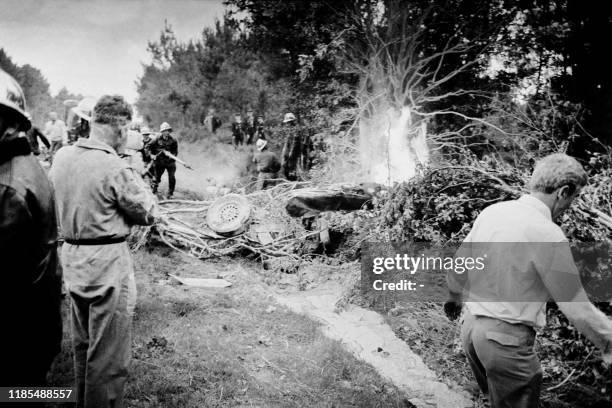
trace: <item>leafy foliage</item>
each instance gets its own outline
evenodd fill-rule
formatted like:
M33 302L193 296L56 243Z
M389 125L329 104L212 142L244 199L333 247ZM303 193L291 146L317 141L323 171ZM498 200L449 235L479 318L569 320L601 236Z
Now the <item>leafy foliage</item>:
M244 36L234 23L226 17L223 22L217 21L214 29L204 29L200 39L186 43L178 42L171 27L167 24L161 33L158 41L149 44L149 50L152 56L152 63L144 67L144 74L138 84L139 97L136 104L146 121L152 124L168 121L185 135L197 136L201 129L202 121L209 108L215 108L218 114L227 121L236 112L243 112L249 107L265 115L280 117L285 105L288 92L286 83L282 81L274 81L269 69L261 60L257 53L243 46Z

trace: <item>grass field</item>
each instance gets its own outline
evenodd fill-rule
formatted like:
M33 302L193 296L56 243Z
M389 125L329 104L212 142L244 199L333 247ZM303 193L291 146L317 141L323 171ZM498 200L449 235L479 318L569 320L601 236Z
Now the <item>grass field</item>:
M135 256L137 268L138 298L134 324L133 357L126 393L127 406L134 407L363 407L411 407L405 396L378 376L370 366L357 360L338 343L323 336L315 322L281 308L272 301L257 265L229 260L205 262L185 257L161 246L139 251ZM213 290L178 286L167 278L168 272L184 276L214 277L221 276L235 284L230 288ZM54 364L50 377L52 385L70 385L73 379L69 336L66 332L63 351Z

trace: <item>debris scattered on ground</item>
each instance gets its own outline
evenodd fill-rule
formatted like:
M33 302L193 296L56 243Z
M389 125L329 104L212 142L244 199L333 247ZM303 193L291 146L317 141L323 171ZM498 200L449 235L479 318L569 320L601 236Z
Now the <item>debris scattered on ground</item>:
M154 230L163 243L176 250L201 259L224 255L229 255L245 251L259 255L264 260L274 258L283 258L299 262L305 261L300 250L307 238L319 236L322 230L309 228L297 219L290 217L285 210L285 205L297 190L311 184L303 182L287 182L275 186L269 189L255 192L242 196L231 194L231 199L226 199L227 208L221 205L214 208L218 216L221 212L229 220L235 220L234 225L238 230L234 236L225 236L219 233L218 225L211 226L208 215L215 205L215 201L179 200L175 199L160 201L164 222L151 227L142 228L136 231L132 239L133 249L138 249L148 241ZM242 199L251 207L246 218L246 205L239 205ZM238 224L245 225L244 229L239 228ZM331 188L327 191L335 191Z
M221 288L228 287L232 285L232 283L224 279L195 278L179 277L170 273L170 276L175 279L182 284L187 286L207 288Z

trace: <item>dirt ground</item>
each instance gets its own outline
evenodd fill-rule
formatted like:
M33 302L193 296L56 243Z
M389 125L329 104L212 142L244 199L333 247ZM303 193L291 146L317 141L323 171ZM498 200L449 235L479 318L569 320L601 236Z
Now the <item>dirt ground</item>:
M132 407L352 407L408 407L412 406L403 394L385 381L369 366L345 351L340 343L326 338L319 329L318 324L303 316L292 313L275 303L264 280L265 274L255 263L224 259L204 262L190 258L163 247L149 247L135 254L138 302L135 314L132 364L126 392L127 406ZM54 364L50 377L51 385L70 385L73 377L68 333L66 331L63 352ZM169 273L191 277L222 277L232 282L233 287L222 289L206 289L181 286L168 277Z

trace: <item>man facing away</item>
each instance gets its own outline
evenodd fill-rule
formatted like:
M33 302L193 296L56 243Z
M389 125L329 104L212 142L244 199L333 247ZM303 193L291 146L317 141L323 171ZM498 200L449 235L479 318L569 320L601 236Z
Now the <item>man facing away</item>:
M168 184L169 186L167 198L171 198L174 193L176 182L175 174L176 172L176 161L163 152L168 152L175 156L178 156L178 142L171 134L172 128L166 121L160 125L161 135L154 140L147 144L149 154L154 163L153 165L155 178L153 184L153 193L157 193L158 187L164 172L167 171L168 175Z
M44 132L51 144L51 157L53 157L58 150L64 145L68 143L68 136L67 129L65 124L62 120L58 119L58 116L56 112L50 112L49 115L50 120L46 123L45 127Z
M462 289L469 288L466 305L467 310L462 329L463 347L480 388L488 397L493 408L510 407L538 407L542 380L542 370L534 348L535 328L546 325L546 301L552 298L570 321L598 347L602 350L604 361L608 364L612 358L612 322L590 302L586 294L564 233L553 221L565 211L587 183L587 174L575 159L563 154L552 154L537 163L530 182L531 193L517 200L498 203L487 208L479 215L464 242L464 247L479 248L478 254L488 256L490 264L484 271L472 271L466 276L452 274L449 279L450 301L445 304L445 313L452 319L456 319L461 311Z
M131 352L132 319L136 298L133 264L126 239L133 225L152 225L156 219L157 209L155 198L146 187L141 177L118 155L127 141L127 127L132 115L130 107L121 96L102 96L94 107L89 139L81 138L74 144L58 152L50 171L50 177L55 188L61 231L65 241L61 256L65 274L65 282L70 298L71 327L73 344L77 393L77 407L121 407Z
M57 251L57 227L54 197L51 186L44 171L36 158L32 155L27 139L18 135L20 131L27 131L31 124L25 115L25 99L21 88L11 76L0 69L0 252L3 292L0 298L0 320L3 330L0 336L0 386L18 386L29 387L46 385L46 375L54 358L60 351L62 332L60 307L61 301L61 270L59 266Z
M280 169L280 163L276 155L268 150L267 149L267 141L264 139L259 139L256 143L257 151L253 157L253 161L256 165L256 170L258 173L256 188L256 190L263 190L277 178L277 173Z

